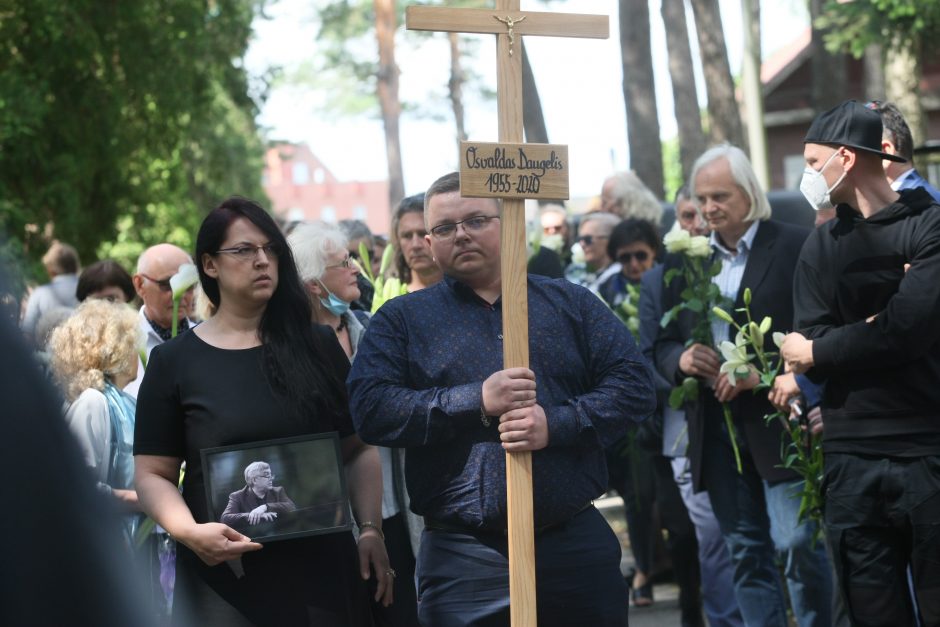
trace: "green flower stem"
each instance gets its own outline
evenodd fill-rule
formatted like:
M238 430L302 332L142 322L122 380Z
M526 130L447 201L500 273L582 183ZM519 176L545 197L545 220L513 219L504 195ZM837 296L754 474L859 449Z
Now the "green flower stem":
M737 470L739 474L743 474L742 465L739 448L737 442L737 438L729 403L723 403L722 405L725 422L728 432L735 458Z
M180 300L179 298L173 298L173 315L171 327L171 337L176 337L178 332L178 315Z

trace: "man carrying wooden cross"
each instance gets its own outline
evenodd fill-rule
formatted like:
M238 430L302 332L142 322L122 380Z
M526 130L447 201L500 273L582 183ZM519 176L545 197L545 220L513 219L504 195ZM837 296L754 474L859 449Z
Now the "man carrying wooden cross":
M625 583L619 569L621 551L615 535L591 502L606 490L607 475L603 449L625 434L630 420L643 420L656 406L650 373L627 330L595 295L566 281L528 277L530 368L502 368L503 342L500 261L500 207L495 199L461 198L457 173L438 179L426 192L425 215L432 253L446 275L442 283L389 301L375 315L349 375L350 404L357 431L366 442L406 448L406 480L414 511L426 518L417 567L420 622L435 626L509 625L505 451L532 451L538 625L626 626L628 606Z

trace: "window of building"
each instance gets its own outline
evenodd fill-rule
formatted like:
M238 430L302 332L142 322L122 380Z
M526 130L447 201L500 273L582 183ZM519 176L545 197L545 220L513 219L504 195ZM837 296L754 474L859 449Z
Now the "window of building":
M321 210L320 215L320 219L325 222L334 223L337 221L335 208L331 206L324 206Z
M353 219L365 221L367 217L367 208L361 205L358 205L353 208Z
M305 163L301 162L292 163L292 180L295 185L305 185L309 183L310 175L309 166Z
M321 168L317 168L314 172L314 183L319 185L324 183L325 179L325 171Z

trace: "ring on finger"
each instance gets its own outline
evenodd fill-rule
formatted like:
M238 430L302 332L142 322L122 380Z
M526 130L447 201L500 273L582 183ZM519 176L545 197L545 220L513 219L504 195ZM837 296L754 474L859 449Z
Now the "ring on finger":
M386 575L391 577L393 579L397 577L397 573L396 572L393 568L390 568L385 571Z

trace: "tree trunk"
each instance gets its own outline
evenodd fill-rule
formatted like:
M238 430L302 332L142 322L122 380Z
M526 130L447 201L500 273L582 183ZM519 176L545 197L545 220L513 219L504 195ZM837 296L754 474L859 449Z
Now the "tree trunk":
M684 0L661 0L661 12L665 27L669 61L669 69L672 86L675 116L677 121L680 158L683 182L688 181L695 159L704 152L706 145L702 127L689 40Z
M627 118L628 141L631 167L643 182L660 199L664 192L664 179L659 124L656 103L651 52L648 0L619 0L620 37L623 73L623 88Z
M879 44L872 44L866 47L863 58L864 68L864 84L865 96L867 100L886 100L885 71L884 66L885 60L883 47Z
M451 62L451 72L448 84L449 93L455 120L458 143L467 139L465 127L464 109L462 99L462 87L465 80L461 62L461 55L459 47L459 35L455 32L448 32L450 46Z
M749 153L751 164L759 182L765 190L769 189L770 177L769 172L766 135L763 119L764 115L763 96L760 74L761 60L760 9L759 0L742 0L742 7L744 38L744 54L742 64L742 91L745 108L747 136L750 149Z
M741 121L728 59L718 0L691 0L694 14L708 100L709 124L710 137L713 143L727 142L746 149Z
M526 141L533 143L548 143L549 141L545 122L535 79L528 57L524 41L519 43L522 53L523 108L523 124Z
M921 92L920 85L922 74L919 50L920 46L916 44L909 48L894 43L885 50L885 95L889 101L894 102L902 113L912 133L914 146L922 144L926 138L926 118L920 96Z
M389 210L392 212L404 195L404 188L399 127L401 108L398 91L399 85L399 70L395 62L394 54L396 22L395 6L393 0L374 0L376 31L379 53L379 68L377 78L377 93L381 109L385 133L389 180Z
M845 98L847 88L846 65L846 57L842 52L833 54L826 50L824 39L826 32L815 27L817 19L821 14L827 0L810 0L810 14L812 27L812 75L811 98L816 113L828 110L842 102Z

